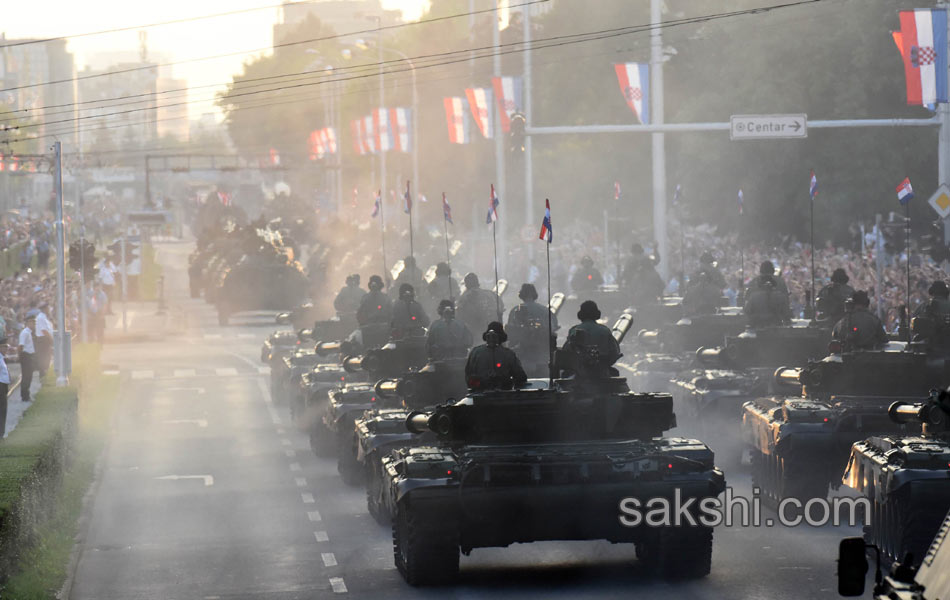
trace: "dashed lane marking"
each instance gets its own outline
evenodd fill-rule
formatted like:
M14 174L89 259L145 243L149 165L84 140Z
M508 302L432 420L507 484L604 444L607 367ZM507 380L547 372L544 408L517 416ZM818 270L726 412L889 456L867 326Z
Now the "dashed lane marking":
M119 375L121 371L117 370L105 370L101 373L104 375Z
M321 556L325 567L330 567L337 566L337 561L334 553L322 553Z
M196 377L196 369L175 369L173 377L177 378Z
M257 337L255 334L249 333L240 333L236 336L240 339L254 339Z
M212 475L166 475L168 476L155 477L156 480L168 480L172 481L187 480L203 480L205 486L209 487L214 485L214 479Z
M322 518L320 514L319 511L310 511L306 514L308 515L308 519L313 522L319 522L323 519Z
M263 366L259 366L261 367L258 367L258 373L263 375L267 375L270 374L270 367Z
M167 420L163 423L170 424L192 424L196 425L201 428L206 428L208 425L208 421L204 419L178 419L174 420Z
M335 577L329 579L332 589L334 593L346 593L347 589L343 578Z
M328 535L326 531L314 531L315 538L317 542L328 542L329 540Z
M155 375L154 371L150 370L136 370L131 373L132 379L154 379Z
M296 479L295 477L295 482L298 487L306 487L307 485L307 481L306 479L301 477L297 477Z
M298 472L302 470L302 468L300 464L295 462L289 465L290 471L294 472Z
M292 449L285 449L285 455L289 458L295 458L296 456L296 452Z
M236 376L238 373L237 369L230 367L223 368L216 368L215 372L217 376Z
M315 499L311 493L302 493L301 496L303 503L307 504L311 504L315 503Z
M282 439L281 440L281 444L285 446L292 446L292 442L288 439L284 438Z
M207 393L204 387L171 387L166 389L169 392L194 392L199 395Z

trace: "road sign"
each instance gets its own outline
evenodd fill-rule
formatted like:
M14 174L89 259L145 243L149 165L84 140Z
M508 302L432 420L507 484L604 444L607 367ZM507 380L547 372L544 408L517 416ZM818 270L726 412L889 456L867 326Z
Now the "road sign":
M930 198L928 202L938 214L942 218L946 219L950 214L950 188L945 184L941 184L940 186Z
M730 139L735 140L789 138L807 138L807 116L803 114L779 114L777 115L733 115L730 119Z

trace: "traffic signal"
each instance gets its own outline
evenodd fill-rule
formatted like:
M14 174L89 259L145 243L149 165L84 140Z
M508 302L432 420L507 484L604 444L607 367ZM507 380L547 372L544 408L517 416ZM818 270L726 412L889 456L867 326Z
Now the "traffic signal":
M125 248L125 263L127 264L138 258L139 244L128 241L126 241ZM117 240L107 247L110 252L114 254L116 263L121 262L122 258L122 240Z
M526 116L519 112L513 114L510 119L510 130L509 134L510 140L510 152L521 153L525 152L526 120Z
M74 241L69 247L69 267L76 271L81 271L84 267L87 275L95 273L96 258L95 253L95 245L87 240L83 238Z

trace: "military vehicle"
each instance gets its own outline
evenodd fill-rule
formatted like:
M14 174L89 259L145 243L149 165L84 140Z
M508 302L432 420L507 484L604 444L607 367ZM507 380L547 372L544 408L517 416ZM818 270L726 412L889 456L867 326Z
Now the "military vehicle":
M901 431L901 426L888 418L887 407L896 400L919 396L921 382L940 378L941 367L925 354L907 350L904 343L891 342L882 350L837 353L795 369L779 369L775 376L775 387L787 394L762 397L747 402L743 407L741 426L742 438L751 453L753 479L762 489L766 498L777 501L790 496L805 499L826 497L829 485L838 486L853 443L874 434Z
M903 558L892 566L888 575L882 577L880 547L867 544L863 538L844 538L839 545L838 570L837 569L839 595L847 597L863 596L868 571L867 550L872 548L877 554L873 594L875 600L938 600L950 597L950 547L947 540L950 535L950 513L947 513L938 527L932 541L928 540L923 553L918 554L919 558L915 561L913 556Z
M426 364L425 330L420 328L411 335L388 343L383 347L369 350L361 356L351 356L344 359L343 367L349 374L362 373L365 377L365 383L345 383L329 390L327 408L322 418L325 430L335 442L339 473L347 485L357 485L363 483L363 472L357 460L358 449L355 431L355 420L367 410L373 410L378 400L373 382L383 379L397 377L413 368L421 367Z
M879 548L881 553L891 561L903 560L906 566L917 566L923 560L929 540L936 534L950 503L950 435L947 424L950 413L950 393L946 390L932 390L927 402L896 401L890 406L887 413L896 426L909 430L904 433L875 436L854 443L842 480L844 484L858 491L868 498L872 507L868 525L865 529L865 539ZM908 553L914 558L906 560Z
M437 445L399 448L383 459L384 482L392 505L394 558L397 569L411 586L450 582L459 574L459 551L467 555L476 548L546 540L580 540L599 539L636 544L638 557L656 573L668 577L703 577L711 571L712 529L701 525L657 528L623 525L618 507L628 498L680 497L702 499L716 497L725 487L724 475L715 466L713 452L700 441L659 437L675 425L671 396L623 391L596 394L580 393L534 380L527 389L475 392L457 402L407 416L406 426L412 433L432 432L439 440Z
M755 329L750 328L735 337L727 337L724 345L713 348L701 347L695 354L698 367L681 373L672 380L680 420L706 426L713 422L737 423L744 402L769 393L775 369L781 366L805 364L808 359L826 356L831 331L806 320L794 320L790 326L766 327Z

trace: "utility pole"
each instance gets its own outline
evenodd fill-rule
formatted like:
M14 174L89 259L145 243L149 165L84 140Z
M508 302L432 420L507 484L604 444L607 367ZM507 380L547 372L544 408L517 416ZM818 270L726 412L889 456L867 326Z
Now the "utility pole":
M937 103L937 116L940 122L938 138L938 186L950 183L950 147L950 103ZM944 219L944 244L950 244L950 219ZM950 4L943 2L937 3L937 8L946 9L950 8ZM950 19L948 21L948 46L950 46Z
M492 125L492 131L494 135L496 167L495 187L502 205L507 202L510 207L513 200L506 195L507 189L505 183L506 175L505 171L504 142L500 128L501 120L497 99L493 99L494 121ZM493 61L493 77L501 77L500 32L501 0L495 0L495 8L493 13L494 21L492 25ZM509 229L507 223L513 213L508 213L509 217L503 221L501 251L503 270L507 263L507 237L504 233Z
M379 68L379 104L378 108L382 111L385 107L385 78L383 58L383 47L381 22L382 20L381 16L377 16L377 49ZM385 199L387 192L386 153L381 148L377 148L380 164L380 188Z
M56 283L56 331L54 337L56 384L59 388L67 384L66 369L67 354L65 345L68 339L65 327L65 241L63 203L62 159L62 142L56 141L53 146L55 162L53 172L56 197L56 219L55 223L57 276Z
M665 156L665 135L662 131L652 133L652 167L654 236L658 246L655 250L659 252L661 260L659 270L665 282L668 278L668 263L666 219L666 179ZM663 102L663 64L661 0L651 0L651 51L650 70L651 96L650 117L653 124L662 125L664 121Z
M523 92L524 112L526 127L532 123L532 63L531 38L532 40L530 6L522 6L523 20L523 82L524 88ZM533 202L534 193L533 188L532 136L525 136L524 160L525 178L524 188L525 192L525 223L532 223L537 217L534 211ZM530 247L533 255L535 245L533 243Z

